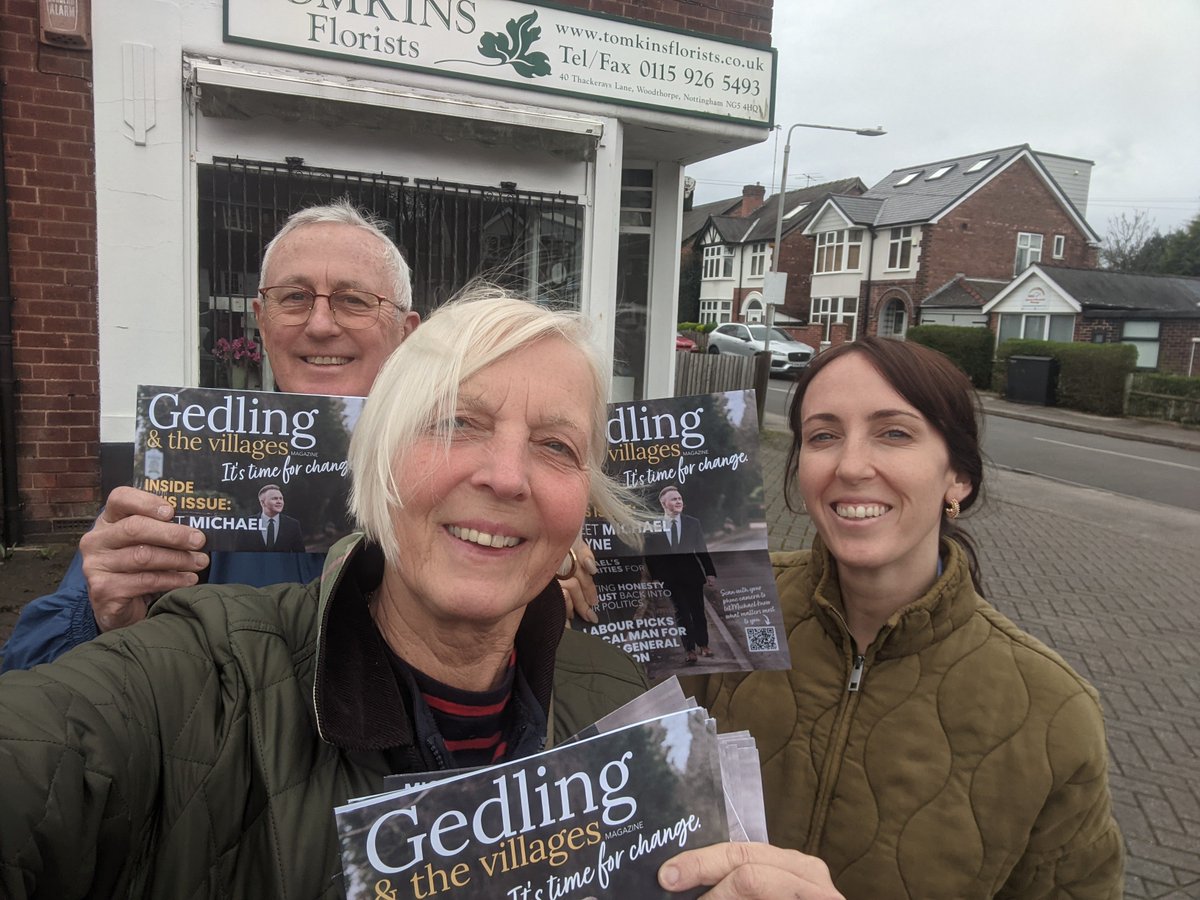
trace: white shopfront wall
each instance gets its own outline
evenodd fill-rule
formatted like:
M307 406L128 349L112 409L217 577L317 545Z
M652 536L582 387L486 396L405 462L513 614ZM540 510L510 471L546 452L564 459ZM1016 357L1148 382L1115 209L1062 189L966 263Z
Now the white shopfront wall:
M551 7L489 0L93 0L102 445L130 442L136 384L224 384L209 352L216 331L255 332L248 305L257 287L257 253L285 213L341 193L391 208L414 232L396 239L414 264L414 302L426 311L444 300L447 289L499 261L530 293L578 302L618 358L613 393L629 398L671 395L683 165L759 141L770 133L775 52Z

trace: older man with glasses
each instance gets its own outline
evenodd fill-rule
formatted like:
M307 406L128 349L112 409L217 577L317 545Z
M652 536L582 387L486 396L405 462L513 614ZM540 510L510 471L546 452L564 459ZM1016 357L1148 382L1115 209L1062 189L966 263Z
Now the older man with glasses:
M261 265L261 285L253 305L278 389L288 392L365 397L386 357L417 327L419 315L411 310L410 268L378 223L345 200L300 211L291 216L266 248ZM324 554L268 552L203 552L204 533L173 522L174 510L159 497L127 486L113 490L92 529L81 539L79 549L57 591L27 604L4 650L3 671L47 662L99 633L130 625L144 618L148 605L164 592L198 583L265 585L288 582L307 582L320 575ZM595 573L591 556L578 541L576 547L586 572L578 572L572 554L570 578L562 584L575 610L591 619L596 590L587 575Z

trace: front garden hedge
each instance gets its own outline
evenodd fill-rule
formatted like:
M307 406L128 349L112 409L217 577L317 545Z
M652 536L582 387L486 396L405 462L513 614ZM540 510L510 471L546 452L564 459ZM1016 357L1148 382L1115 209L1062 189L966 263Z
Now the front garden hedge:
M905 335L908 339L940 351L957 364L969 376L976 389L987 390L991 385L995 335L987 328L941 325L932 324L911 327Z
M996 350L993 369L992 386L1002 397L1006 395L1008 359L1014 355L1050 357L1056 359L1059 365L1056 400L1058 406L1102 415L1119 416L1124 415L1124 395L1127 378L1133 373L1137 358L1136 348L1131 344L1098 344L1015 339L1002 342Z

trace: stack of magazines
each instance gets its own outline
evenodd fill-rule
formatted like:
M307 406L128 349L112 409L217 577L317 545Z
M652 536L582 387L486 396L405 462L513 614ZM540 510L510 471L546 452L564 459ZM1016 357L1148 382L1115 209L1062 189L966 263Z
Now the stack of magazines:
M657 868L677 853L726 841L767 841L758 752L749 733L717 734L715 721L671 678L554 749L524 759L478 769L388 778L386 793L353 801L335 810L348 899L448 897L454 900L582 900L597 897L637 898L699 896L700 888L689 894L668 894L657 886Z

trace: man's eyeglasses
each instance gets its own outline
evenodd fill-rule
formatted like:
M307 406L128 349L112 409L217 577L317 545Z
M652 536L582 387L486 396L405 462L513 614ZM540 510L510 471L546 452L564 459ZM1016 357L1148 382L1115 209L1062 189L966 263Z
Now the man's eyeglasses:
M331 313L336 323L345 329L360 329L370 327L377 321L382 304L396 305L384 297L364 290L345 289L327 293L318 293L295 285L281 285L260 288L258 292L264 300L266 317L281 325L302 325L306 323L318 298L325 297L329 304Z

